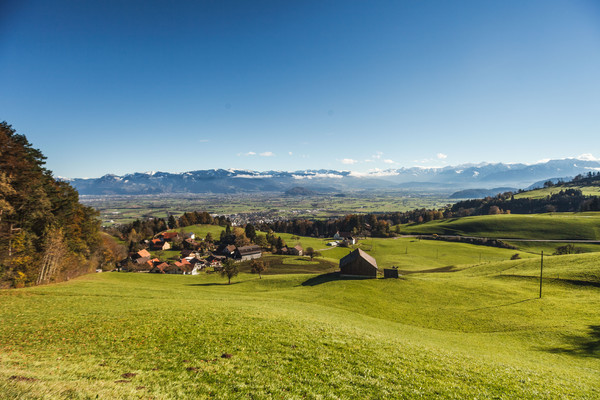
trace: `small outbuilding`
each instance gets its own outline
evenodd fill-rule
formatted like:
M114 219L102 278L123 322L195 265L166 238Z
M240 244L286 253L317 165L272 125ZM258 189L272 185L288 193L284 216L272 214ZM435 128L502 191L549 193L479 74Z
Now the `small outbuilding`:
M294 247L292 247L288 249L288 254L293 255L303 256L303 249L301 245L297 245Z
M384 278L399 278L399 272L397 267L394 267L392 268L387 269L389 268L384 269Z
M344 257L340 261L340 276L355 276L376 278L377 276L378 269L376 260L370 255L360 249L356 249Z

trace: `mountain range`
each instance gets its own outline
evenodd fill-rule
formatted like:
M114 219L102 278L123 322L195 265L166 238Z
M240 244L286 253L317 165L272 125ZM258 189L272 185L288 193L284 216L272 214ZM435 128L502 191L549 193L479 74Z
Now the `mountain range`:
M230 193L281 192L297 187L301 187L314 192L338 192L362 190L401 190L413 192L440 192L451 193L462 190L500 187L527 188L545 180L561 178L567 180L576 175L600 170L600 162L588 160L570 159L563 159L531 164L515 164L493 163L467 164L437 168L414 167L371 171L367 173L331 170L275 171L259 171L224 169L201 170L179 173L157 172L133 173L120 176L108 174L98 178L78 178L72 179L60 178L69 182L83 195L137 195L179 193Z

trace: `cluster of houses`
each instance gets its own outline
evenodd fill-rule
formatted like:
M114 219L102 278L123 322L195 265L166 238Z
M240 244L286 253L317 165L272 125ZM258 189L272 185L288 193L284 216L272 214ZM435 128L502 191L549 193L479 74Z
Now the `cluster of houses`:
M171 243L174 239L179 239L179 232L163 232L147 243L151 250L157 251L160 250L169 250L172 248ZM188 247L192 248L196 248L200 247L200 243L195 241L195 233L185 233L183 239L183 240Z
M210 267L214 270L218 270L222 267L222 263L225 259L230 258L236 261L245 261L262 257L262 248L256 245L240 246L230 245L222 246L214 252L209 252L208 256L199 250L202 245L195 240L195 235L191 233L185 235L183 240L185 249L180 251L180 257L178 261L170 262L166 262L152 256L149 251L170 250L172 247L171 243L176 239L181 239L178 232L165 232L158 235L153 239L147 242L148 249L142 249L119 263L121 267L126 268L127 265L132 265L132 270L151 273L195 275L199 274L202 269ZM295 250L297 255L299 250ZM300 255L302 250L300 246Z

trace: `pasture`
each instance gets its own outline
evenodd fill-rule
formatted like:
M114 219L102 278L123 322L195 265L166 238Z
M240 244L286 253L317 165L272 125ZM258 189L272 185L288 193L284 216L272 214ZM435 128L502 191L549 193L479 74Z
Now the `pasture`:
M465 264L451 273L411 273L400 279L351 280L332 275L326 262L288 257L262 278L243 272L229 284L215 273L195 276L164 276L135 273L107 273L88 275L66 283L0 292L0 392L7 398L33 399L138 398L168 399L183 398L489 398L510 399L599 398L600 334L598 311L600 304L600 254L548 257L545 266L544 297L538 300L538 258ZM437 259L430 248L422 249L422 262L412 267L422 269ZM465 245L420 241L425 245L448 245L459 261ZM373 242L373 250L384 245Z
M560 213L538 214L508 214L454 218L446 220L439 220L421 224L409 224L401 226L401 232L407 234L437 234L488 237L492 238L564 240L600 240L600 212L589 212L585 213Z
M583 195L588 196L600 196L600 187L596 186L589 186L567 185L553 187L537 189L514 194L514 198L518 199L523 198L539 199L547 197L565 190L572 189L577 189L581 190Z

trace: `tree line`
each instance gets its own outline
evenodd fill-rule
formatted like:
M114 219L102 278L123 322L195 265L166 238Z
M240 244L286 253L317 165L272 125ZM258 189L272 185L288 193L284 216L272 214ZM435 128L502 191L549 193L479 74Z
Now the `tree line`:
M103 239L100 233L100 224L97 211L80 203L77 191L66 182L53 179L52 172L44 167L46 158L40 150L34 148L24 135L18 133L5 121L0 123L0 287L12 286L17 287L63 280L88 272L98 266L103 256Z

